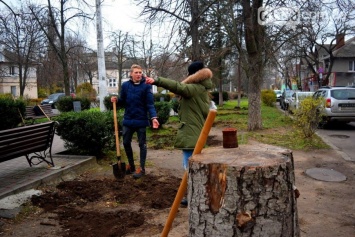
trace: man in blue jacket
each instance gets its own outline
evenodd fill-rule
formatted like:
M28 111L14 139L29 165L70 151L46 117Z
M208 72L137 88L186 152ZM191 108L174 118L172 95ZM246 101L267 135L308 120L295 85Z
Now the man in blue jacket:
M122 84L122 86L119 98L114 97L110 98L112 102L117 102L119 107L124 107L125 109L123 121L123 144L129 163L129 168L128 172L133 173L133 178L141 178L145 173L145 163L147 154L146 135L146 127L150 126L149 118L152 120L153 128L158 128L159 124L156 111L154 105L154 99L151 85L145 83L146 78L143 75L141 66L135 64L131 66L130 75L130 80ZM140 168L136 170L133 157L133 152L131 144L133 135L136 131L140 149Z

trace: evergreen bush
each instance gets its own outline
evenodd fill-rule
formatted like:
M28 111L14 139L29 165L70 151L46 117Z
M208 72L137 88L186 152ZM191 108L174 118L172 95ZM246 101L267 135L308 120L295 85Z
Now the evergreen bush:
M104 98L104 102L103 100L104 105L107 110L111 110L112 112L113 108L113 103L111 101L111 97L114 96L119 97L116 95L109 95L105 97Z
M2 130L14 128L18 126L19 124L23 122L22 117L24 119L26 106L24 101L20 99L16 99L16 100L13 99L11 94L2 94L4 95L0 95L0 130Z
M115 139L114 132L113 115L112 111L101 112L94 110L87 110L79 112L72 112L62 113L54 119L59 122L57 129L57 133L65 143L65 148L70 150L73 154L94 155L98 158L102 156L105 150L110 149L115 149Z
M218 105L219 103L219 92L217 91L212 91L211 93L210 91L211 99L212 100ZM222 91L223 101L228 101L229 97L228 93L224 91L223 93Z
M171 105L170 105L174 112L177 113L178 113L179 106L179 102L177 97L174 97L170 102Z
M90 107L91 103L89 98L83 97L79 97L73 98L70 96L66 96L60 98L57 103L57 109L61 112L67 112L74 111L73 101L80 101L81 105L81 110L86 110L90 109Z
M158 120L161 126L167 122L170 116L171 104L170 102L165 102L166 101L162 102L155 102L154 106L155 106L157 112Z
M159 102L163 101L168 102L171 100L171 95L169 93L165 94L159 93L157 93L153 95L154 97L154 101Z

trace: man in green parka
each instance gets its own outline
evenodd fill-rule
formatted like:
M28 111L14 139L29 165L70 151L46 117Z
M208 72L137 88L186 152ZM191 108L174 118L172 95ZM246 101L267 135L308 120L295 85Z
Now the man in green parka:
M208 114L211 101L209 94L209 90L212 89L212 71L209 69L204 67L204 64L200 61L196 61L188 66L188 77L181 82L176 81L160 77L156 79L150 78L146 78L146 83L155 85L159 87L162 87L180 96L178 113L180 122L174 147L178 149L182 149L183 153L183 166L186 170L188 166L188 160L192 154Z

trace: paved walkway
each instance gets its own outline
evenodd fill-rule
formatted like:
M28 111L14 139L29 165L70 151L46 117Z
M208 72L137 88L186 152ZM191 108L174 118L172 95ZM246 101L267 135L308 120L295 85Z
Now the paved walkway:
M18 193L29 189L38 187L39 185L56 182L59 180L63 180L75 175L77 171L88 168L88 167L96 164L96 157L82 156L62 155L56 154L65 150L63 142L59 137L55 135L52 150L52 155L55 167L50 167L45 163L43 163L30 167L25 157L25 156L0 163L0 199L10 195Z

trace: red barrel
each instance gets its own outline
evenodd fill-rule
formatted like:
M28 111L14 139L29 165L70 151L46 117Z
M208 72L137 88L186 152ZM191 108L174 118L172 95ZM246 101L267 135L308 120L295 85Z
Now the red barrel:
M234 148L238 147L237 136L237 130L234 128L226 128L222 131L223 133L223 147L226 148Z

